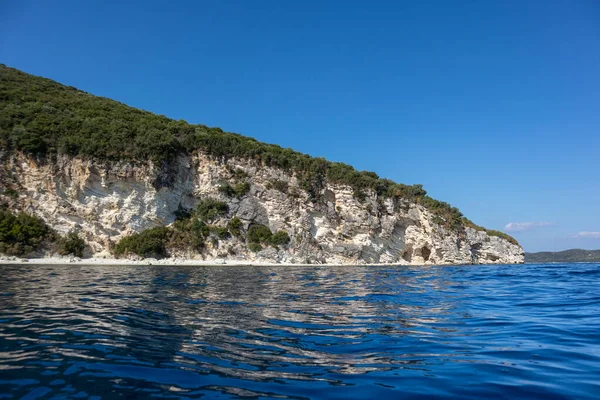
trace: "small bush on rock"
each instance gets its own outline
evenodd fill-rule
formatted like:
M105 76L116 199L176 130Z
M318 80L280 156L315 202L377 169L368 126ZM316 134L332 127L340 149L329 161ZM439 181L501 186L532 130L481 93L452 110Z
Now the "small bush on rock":
M246 238L249 243L269 243L271 239L272 235L271 231L267 226L263 225L256 224L251 226L248 230Z
M271 236L271 244L275 245L276 246L281 246L286 245L290 242L290 238L288 233L285 231L278 231L278 232Z
M270 229L266 225L252 225L248 230L246 238L249 244L263 244L275 246L279 246L289 244L290 240L289 234L285 231L278 231L277 233L273 234Z
M227 227L211 226L210 227L210 232L214 233L219 239L226 239L230 237L231 237L231 235Z
M229 183L225 183L219 186L218 191L228 197L241 197L247 194L250 190L250 184L247 182L237 183L233 188Z
M11 188L7 188L9 189L5 189L2 193L4 195L13 198L17 198L19 195L19 193L15 190Z
M248 246L249 250L250 250L253 252L258 252L262 250L264 248L258 243L249 243Z
M219 192L228 197L233 197L236 193L236 192L232 186L228 183L223 183L225 184L221 184L218 189L220 191Z
M195 214L201 221L209 222L220 216L226 215L228 211L228 207L226 203L213 199L207 199L205 200L201 200L199 204L197 205Z
M173 225L172 229L170 231L170 235L168 243L168 247L180 250L190 250L199 251L204 248L206 239L210 234L210 227L196 218L189 218L191 219L176 221Z
M244 182L236 184L234 189L236 197L241 197L247 194L250 190L250 184L247 182Z
M114 248L114 254L118 256L129 254L135 254L142 257L148 257L161 258L165 257L167 253L165 245L170 235L169 229L166 227L156 227L137 233L135 233L120 240Z
M85 241L81 238L75 232L71 231L65 236L60 239L58 245L58 253L63 256L70 255L77 257L83 257L83 253L85 248Z
M229 221L227 226L231 234L239 238L242 234L242 224L241 220L237 217L235 217Z

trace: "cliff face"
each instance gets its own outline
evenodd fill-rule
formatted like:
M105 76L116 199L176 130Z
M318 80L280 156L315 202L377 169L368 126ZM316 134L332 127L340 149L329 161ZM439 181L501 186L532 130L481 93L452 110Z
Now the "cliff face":
M229 210L227 217L215 222L224 225L229 218L238 217L246 228L253 223L266 225L273 231L287 231L291 239L289 245L278 248L270 247L256 253L249 250L243 240L234 237L213 242L200 254L173 254L177 256L208 259L221 258L291 263L387 263L410 264L499 263L521 263L525 260L522 248L503 239L468 227L462 232L449 231L436 222L435 216L419 204L379 197L367 191L365 200L356 200L351 187L326 183L316 200L300 187L300 182L290 173L246 159L234 158L219 160L199 151L179 157L167 167L159 168L151 162L143 163L92 161L84 158L60 156L53 162L40 163L21 153L3 154L0 181L18 191L18 197L4 197L12 209L29 212L42 218L61 234L75 228L88 243L95 254L107 254L117 241L126 235L152 227L172 223L178 210L192 208L200 199L212 198L227 202ZM234 184L241 180L250 184L250 191L238 197L230 197L221 192L218 187L226 183Z

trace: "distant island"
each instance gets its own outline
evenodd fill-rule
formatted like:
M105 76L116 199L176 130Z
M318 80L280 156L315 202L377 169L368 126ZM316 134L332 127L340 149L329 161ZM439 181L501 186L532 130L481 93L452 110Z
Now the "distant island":
M465 217L456 207L428 196L422 185L397 183L367 171L358 171L346 164L328 161L217 128L169 119L39 77L0 64L0 253L10 257L46 258L57 255L81 258L157 259L270 263L293 264L456 264L523 263L523 250L516 240L505 233L480 227Z
M564 262L600 262L600 250L569 249L569 250L554 252L547 252L525 253L525 263L541 263Z

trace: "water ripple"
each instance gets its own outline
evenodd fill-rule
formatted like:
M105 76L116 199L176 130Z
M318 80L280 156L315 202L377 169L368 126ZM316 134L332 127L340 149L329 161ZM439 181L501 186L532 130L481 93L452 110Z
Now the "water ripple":
M598 264L410 268L328 267L220 267L0 266L0 398L196 398L201 396L227 398L398 398L596 398L600 390L600 290L594 279L600 272Z

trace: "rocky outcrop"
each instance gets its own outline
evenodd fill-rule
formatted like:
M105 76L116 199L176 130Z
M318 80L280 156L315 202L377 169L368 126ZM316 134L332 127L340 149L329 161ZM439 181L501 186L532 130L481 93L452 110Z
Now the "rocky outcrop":
M2 155L1 185L16 190L19 196L3 197L13 209L36 214L60 233L77 230L88 243L95 254L107 254L117 241L124 236L150 227L171 224L178 210L193 208L200 198L215 198L227 202L229 209L228 218L239 217L246 229L252 222L267 225L274 231L285 230L291 238L290 244L278 249L271 247L255 253L249 250L243 240L236 237L210 244L201 254L177 255L207 259L224 258L275 262L304 263L368 264L381 263L413 264L520 263L524 261L522 248L505 240L471 228L458 232L450 231L439 224L431 213L419 204L379 197L370 192L359 202L350 187L326 183L316 200L303 190L295 177L282 170L262 166L252 160L240 159L217 160L199 152L186 156L181 156L167 166L157 166L151 163L104 162L60 156L54 161L39 162L18 152ZM241 180L250 182L250 191L239 197L227 197L218 187L226 183L233 184Z

